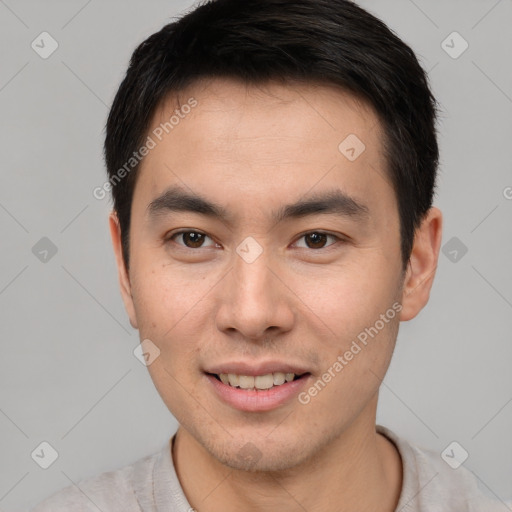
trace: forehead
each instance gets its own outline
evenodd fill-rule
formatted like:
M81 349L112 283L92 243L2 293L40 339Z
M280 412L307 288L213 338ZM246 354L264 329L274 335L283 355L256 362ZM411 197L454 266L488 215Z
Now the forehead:
M181 113L180 119L173 118L172 133L184 132L204 146L210 141L243 144L277 140L281 146L286 140L303 139L319 143L327 137L336 142L348 128L356 132L370 144L377 142L371 134L379 138L380 123L371 105L366 101L334 85L311 83L290 82L282 84L274 82L254 85L231 79L216 78L199 80L187 89L175 94L169 94L157 109L152 121L150 132L164 128L174 113ZM187 131L187 123L181 123L186 117L193 118L194 128ZM202 126L210 129L209 138L204 138L202 133L196 130ZM190 110L186 105L194 99L198 105ZM216 144L215 150L223 149ZM187 112L178 112L182 109Z
M148 134L156 144L141 163L136 193L147 203L173 183L211 193L228 201L241 196L257 199L302 195L308 190L339 185L349 189L351 194L362 197L368 193L369 181L378 187L389 187L382 150L380 124L374 111L367 103L337 87L318 84L276 84L250 85L229 79L200 80L181 93L169 95L155 112Z

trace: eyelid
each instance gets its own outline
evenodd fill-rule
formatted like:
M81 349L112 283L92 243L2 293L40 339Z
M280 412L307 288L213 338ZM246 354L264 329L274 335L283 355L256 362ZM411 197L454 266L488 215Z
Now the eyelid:
M296 240L294 244L301 239L310 234L319 234L334 238L335 242L323 247L317 249L313 249L306 247L301 247L298 249L308 249L312 251L319 252L323 250L329 250L329 248L335 245L339 242L345 242L346 240L345 238L337 234L322 230L318 229L317 230L313 229L314 230L308 230L297 236Z
M212 247L219 244L210 236L206 233L197 229L182 229L167 234L164 238L164 243L174 242L181 248L187 250L191 250L196 251L200 249ZM194 248L188 247L186 245L175 242L173 238L179 235L185 234L188 233L194 233L198 234L203 235L211 240L212 240L213 244L208 246L202 246L198 248Z

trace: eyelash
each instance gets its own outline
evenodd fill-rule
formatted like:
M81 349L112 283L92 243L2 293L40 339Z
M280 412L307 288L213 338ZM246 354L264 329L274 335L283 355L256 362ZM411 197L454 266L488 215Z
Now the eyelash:
M313 248L304 247L305 249L309 249L315 251L327 250L338 242L344 242L345 239L333 234L319 230L312 230L314 231L309 231L302 234L297 238L297 241L309 235L314 234L324 235L333 239L335 239L335 242L329 245L315 249ZM174 242L175 237L185 234L192 233L203 235L209 238L213 241L207 234L200 231L194 230L183 230L172 233L164 239L165 243L173 242L175 243L183 249L192 251L204 248L204 247L193 248L185 245Z

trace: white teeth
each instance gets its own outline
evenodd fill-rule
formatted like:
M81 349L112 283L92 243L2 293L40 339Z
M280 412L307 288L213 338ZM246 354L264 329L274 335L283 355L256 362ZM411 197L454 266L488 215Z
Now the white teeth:
M284 384L284 383L293 381L295 374L291 373L276 372L259 376L250 376L231 374L219 374L219 378L224 384L243 389L253 390L255 389L264 390Z
M268 389L274 386L273 378L273 374L266 374L268 375L259 376L255 377L254 382L254 387L258 389Z
M279 385L284 384L285 380L285 374L281 372L277 372L273 374L273 381L274 385Z
M240 375L239 378L239 387L243 389L253 389L254 387L255 380L253 376L248 376Z
M234 387L238 386L239 384L239 379L238 375L232 374L228 374L228 376L229 384Z

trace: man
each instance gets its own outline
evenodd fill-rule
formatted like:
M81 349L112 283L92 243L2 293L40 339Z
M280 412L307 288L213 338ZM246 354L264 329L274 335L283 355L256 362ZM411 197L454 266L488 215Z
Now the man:
M432 206L438 157L435 127L436 103L414 53L379 20L347 0L217 0L206 3L147 39L137 48L113 104L107 124L105 155L114 205L110 225L123 299L132 327L138 330L151 377L164 402L181 426L161 452L60 491L36 507L35 511L65 510L213 512L250 511L506 511L505 505L485 497L471 473L462 467L454 471L435 453L414 447L375 421L379 388L391 360L400 322L414 318L427 303L438 259L442 227L441 211Z

